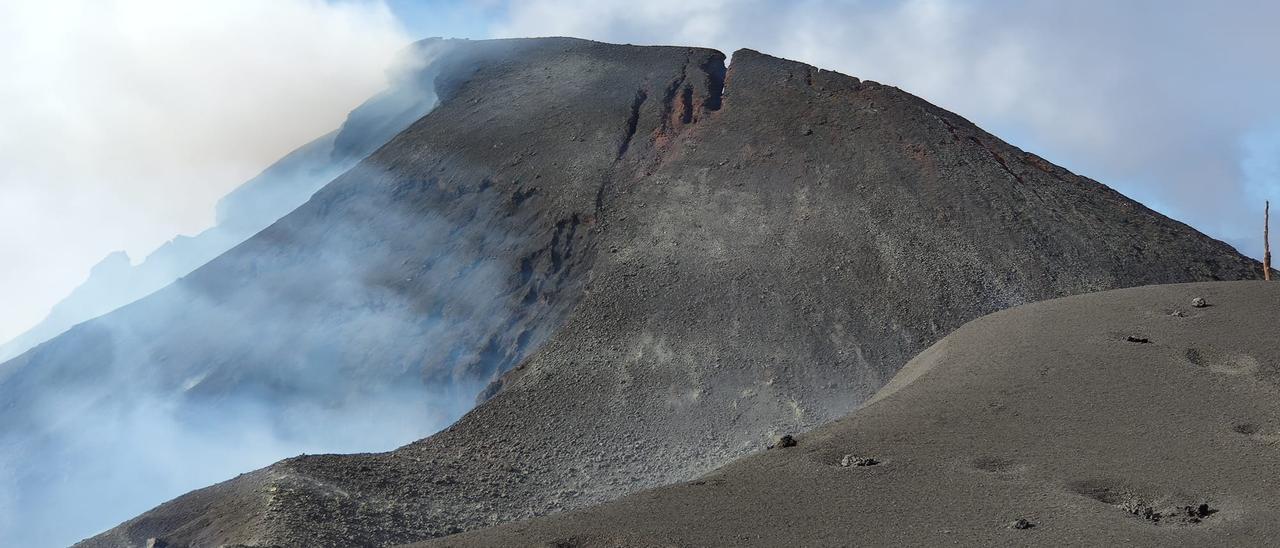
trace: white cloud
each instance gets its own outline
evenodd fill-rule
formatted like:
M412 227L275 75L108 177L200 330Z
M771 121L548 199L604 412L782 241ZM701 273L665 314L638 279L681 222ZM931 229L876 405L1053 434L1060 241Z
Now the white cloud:
M215 201L286 152L338 126L347 112L385 85L384 71L395 52L410 41L382 2L325 2L318 0L228 1L114 0L0 1L0 144L0 340L6 340L32 324L87 275L89 267L113 250L126 249L136 260L178 233L193 234L212 224Z

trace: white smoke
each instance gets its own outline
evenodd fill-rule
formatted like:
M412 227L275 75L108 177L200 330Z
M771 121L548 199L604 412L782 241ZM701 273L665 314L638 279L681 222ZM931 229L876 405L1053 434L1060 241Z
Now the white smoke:
M542 340L538 333L515 355L486 355L485 343L513 328L509 262L478 251L513 242L512 231L502 229L503 213L482 211L464 228L424 210L423 204L348 198L352 189L378 186L379 172L364 164L346 175L346 187L317 195L308 215L320 210L341 211L313 222L290 224L289 217L269 229L271 234L137 303L72 330L70 334L0 366L0 392L6 414L0 429L0 546L60 546L91 536L179 495L298 454L384 451L432 434L469 410L498 360L514 361ZM388 235L412 232L416 237L398 240Z
M82 281L92 266L113 250L127 250L135 261L176 234L194 234L214 223L214 202L288 151L337 127L349 110L385 86L388 62L409 40L387 7L378 1L275 0L268 2L236 0L44 0L0 2L0 135L0 341L7 340L40 320L52 305Z

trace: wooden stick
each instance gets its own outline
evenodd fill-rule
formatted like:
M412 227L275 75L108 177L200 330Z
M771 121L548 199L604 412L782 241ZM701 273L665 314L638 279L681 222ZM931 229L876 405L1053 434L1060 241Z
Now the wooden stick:
M1264 254L1263 258L1264 280L1270 281L1271 277L1271 255L1269 245L1269 200L1265 202L1264 211Z

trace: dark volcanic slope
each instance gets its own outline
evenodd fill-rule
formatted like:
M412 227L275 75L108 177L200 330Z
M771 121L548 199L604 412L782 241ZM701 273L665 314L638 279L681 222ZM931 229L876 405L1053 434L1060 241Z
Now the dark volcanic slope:
M555 303L577 302L571 313L539 349L492 389L496 396L436 436L385 454L301 456L177 499L86 543L91 546L138 544L150 536L181 544L379 545L415 540L596 503L647 487L692 478L759 447L776 434L808 429L851 411L886 382L909 358L970 319L1013 305L1087 291L1154 283L1258 277L1257 263L1098 184L1011 147L971 124L900 90L744 50L725 77L720 53L701 49L618 46L558 39L470 44L477 51L520 47L518 57L477 57L439 76L440 106L369 159L388 171L376 199L437 205L461 200L543 220L526 229L549 244L541 254L491 247L493 257L526 257L519 272L538 280L577 276ZM316 196L344 196L370 185L350 174ZM545 282L534 282L526 303L543 303ZM528 224L502 221L514 234Z
M663 487L586 510L440 539L434 546L697 546L720 545L799 546L1070 546L1275 546L1280 540L1280 515L1275 502L1280 489L1280 336L1280 284L1240 282L1145 287L1065 298L1000 312L967 324L911 361L868 407L798 438L798 445L750 456L687 484ZM846 455L875 458L879 464L840 466ZM1213 306L1197 309L1188 304L1201 295ZM1031 528L1010 527L1023 518Z

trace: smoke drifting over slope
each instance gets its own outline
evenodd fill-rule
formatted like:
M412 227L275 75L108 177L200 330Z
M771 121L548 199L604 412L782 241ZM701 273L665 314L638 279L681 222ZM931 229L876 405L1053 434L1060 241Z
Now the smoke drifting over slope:
M385 69L397 51L409 43L393 15L378 1L281 0L277 1L53 0L34 2L0 2L0 142L0 303L0 343L37 323L50 307L81 282L91 266L113 251L124 250L137 261L177 234L194 234L214 224L214 202L298 145L333 130L351 109L386 85Z
M392 203L350 214L366 226L333 222L313 245L287 253L288 242L315 236L296 233L286 224L268 231L271 242L234 265L216 261L219 275L194 274L187 280L105 318L73 329L74 344L51 342L2 367L0 387L8 404L0 438L0 459L9 475L0 487L7 500L0 502L0 544L40 546L70 543L184 491L299 453L386 450L436 431L468 409L488 376L485 372L454 372L457 363L492 368L475 336L502 331L512 315L495 296L510 274L498 265L460 251L460 247L430 255L431 264L404 264L417 255L401 247L383 245L391 234L412 230L423 249L441 249L457 226L434 218L399 214ZM256 282L228 296L222 280L227 268L250 270ZM168 337L156 336L177 318L196 318ZM431 379L422 374L423 364L438 365ZM371 181L378 175L363 173L346 176Z
M91 270L89 279L59 303L41 323L11 341L0 345L0 361L9 359L83 321L99 316L153 292L188 273L259 231L306 201L314 191L346 170L430 110L436 101L430 64L446 42L431 41L407 48L399 54L388 71L389 87L354 110L340 128L305 145L287 155L219 201L217 205L217 225L193 237L180 236L162 246L137 265L131 265L127 254L119 251L110 255Z
M462 332L492 332L496 327L481 324L506 317L489 298L505 274L490 267L471 271L465 284L450 284L447 307L456 312L433 317L407 307L403 297L371 276L370 268L397 259L372 242L345 235L349 227L335 227L318 257L266 259L296 265L276 270L271 283L222 301L202 288L179 284L160 293L159 304L141 303L106 321L78 329L93 331L94 344L73 350L93 362L92 370L56 371L5 369L4 393L26 392L15 409L7 409L0 459L13 474L0 488L9 500L0 504L0 545L66 545L179 493L300 453L387 450L442 428L471 406L484 378L427 384L413 369L418 357L395 343L408 338L442 352L467 352L456 344ZM195 329L168 345L158 345L152 335L160 327L146 320L180 315L201 318ZM449 256L417 282L427 287L448 283L451 275L473 258ZM410 223L386 210L368 213L386 225L448 235L449 226L420 220ZM213 356L213 363L183 360L193 354ZM379 366L397 370L389 374L366 371Z
M535 347L569 305L555 303L553 285L544 285L538 256L516 265L522 246L541 244L525 230L530 214L494 206L481 187L471 198L437 187L436 179L405 181L384 171L387 160L374 157L343 174L295 212L181 280L140 301L82 325L0 366L0 395L6 420L0 425L0 545L67 545L186 490L301 453L386 450L436 431L470 408L483 385ZM334 157L359 156L378 146L430 105L417 90L429 90L434 100L436 57L449 51L450 41L425 41L412 50L418 62L411 78L358 108L332 140ZM249 193L227 201L259 206L258 198ZM551 247L569 245L571 238L556 232ZM454 159L457 170L467 170L466 159ZM416 132L430 126L429 116L418 123ZM429 147L413 153L433 155Z

